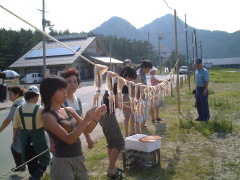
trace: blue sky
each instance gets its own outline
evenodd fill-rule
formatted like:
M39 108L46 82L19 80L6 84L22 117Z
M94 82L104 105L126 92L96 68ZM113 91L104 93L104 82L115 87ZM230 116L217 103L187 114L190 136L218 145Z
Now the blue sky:
M198 29L226 31L230 33L240 30L240 24L237 19L240 15L238 0L147 0L97 0L86 1L80 0L57 1L55 0L45 0L46 10L47 12L45 16L47 20L51 20L55 30L63 30L68 29L72 32L79 32L83 31L87 32L93 29L113 16L117 16L125 19L137 28L140 28L156 19L169 13L174 15L174 9L176 9L178 17L184 21L185 13L187 17L187 22L189 25ZM42 9L42 0L0 0L0 4L40 29L42 28L41 22L42 14L38 9ZM18 19L1 8L0 9L0 28L3 27L9 29L17 30L22 28L27 29L31 27Z

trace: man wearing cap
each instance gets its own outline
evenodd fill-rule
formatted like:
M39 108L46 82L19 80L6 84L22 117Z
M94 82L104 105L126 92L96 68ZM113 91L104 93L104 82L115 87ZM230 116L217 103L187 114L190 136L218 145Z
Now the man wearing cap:
M131 66L130 67L132 66L132 61L129 59L125 59L127 60L124 60L123 64L123 68L127 66Z
M210 117L208 101L208 91L209 75L208 70L203 67L202 64L202 59L196 59L195 62L197 70L195 72L196 91L196 105L198 113L198 119L197 117L196 121L208 121Z

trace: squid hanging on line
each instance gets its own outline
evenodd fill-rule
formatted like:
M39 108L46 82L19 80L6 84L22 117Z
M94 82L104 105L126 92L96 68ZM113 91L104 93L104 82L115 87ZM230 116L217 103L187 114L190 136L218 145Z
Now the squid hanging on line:
M117 103L118 103L117 107L121 109L122 111L123 109L123 97L122 90L125 85L127 85L127 84L126 80L122 77L118 77L117 90Z
M118 78L118 74L115 73L111 71L107 71L106 82L106 90L108 91L109 107L109 112L112 113L115 111L115 96L113 91L114 89L114 80L117 76Z
M161 95L162 92L160 86L156 86L155 93L154 92L155 100L155 107L159 107L161 103L161 98L162 100Z
M149 89L148 95L149 99L148 102L150 109L154 107L155 101L154 100L154 96L155 88L157 87L153 86L151 86L147 88Z
M148 89L147 85L140 85L140 101L139 99L140 105L140 115L144 117L142 118L146 120L147 118L148 120Z
M129 95L130 103L131 112L134 113L134 99L135 95L134 90L134 82L130 81L127 82Z
M134 106L134 113L138 116L139 120L141 118L140 114L141 116L141 104L139 100L140 100L140 85L144 85L142 83L139 83L135 84L135 91Z
M102 95L101 92L102 82L102 78L103 74L107 71L108 67L103 65L97 64L96 64L94 68L94 86L98 87L97 88L97 89L95 93L92 98L92 106L94 107L98 107L100 96Z
M164 81L166 83L165 88L166 92L166 96L170 94L170 89L169 84L170 78Z

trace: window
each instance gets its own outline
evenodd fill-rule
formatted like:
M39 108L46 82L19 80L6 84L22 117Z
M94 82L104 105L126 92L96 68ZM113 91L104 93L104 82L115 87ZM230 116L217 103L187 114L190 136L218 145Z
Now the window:
M41 68L26 68L25 70L25 74L36 73L41 73Z

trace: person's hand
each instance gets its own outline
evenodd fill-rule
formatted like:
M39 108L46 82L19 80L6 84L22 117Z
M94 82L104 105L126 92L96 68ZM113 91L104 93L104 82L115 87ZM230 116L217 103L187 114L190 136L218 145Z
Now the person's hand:
M192 94L196 94L196 89L193 89L192 92Z
M88 119L89 121L95 118L96 117L96 113L97 107L94 107L92 108L86 112L86 115L84 119Z
M16 143L17 138L15 135L12 139L14 143L15 141Z
M53 154L55 154L55 150L54 146L56 145L52 144L54 145L51 144L49 148L49 151Z
M86 140L88 144L88 148L91 149L93 148L94 143L91 138L92 137L88 137L87 139L86 137Z
M96 109L96 114L97 116L101 116L105 114L107 110L106 107L106 106L104 103L102 106Z
M206 91L204 90L202 95L205 96L207 95L207 89Z

